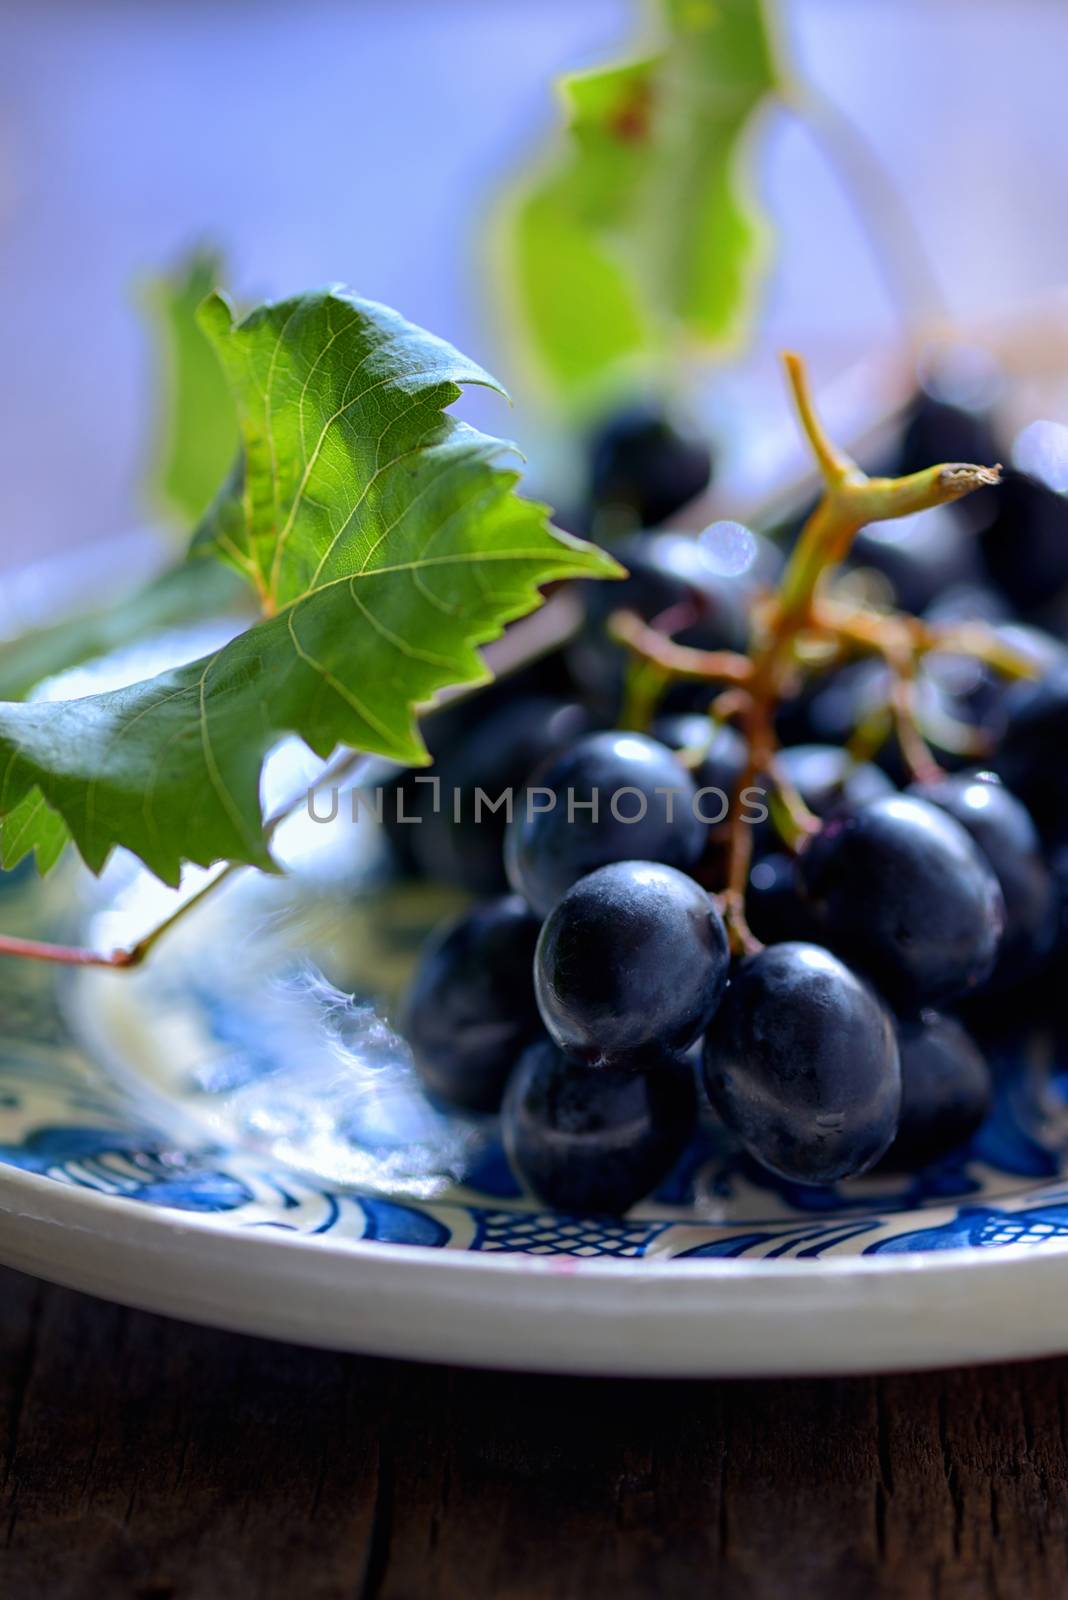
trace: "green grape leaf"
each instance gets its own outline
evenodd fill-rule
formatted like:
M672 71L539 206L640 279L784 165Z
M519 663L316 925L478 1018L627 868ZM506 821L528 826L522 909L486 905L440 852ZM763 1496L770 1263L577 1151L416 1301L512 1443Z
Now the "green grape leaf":
M664 36L662 49L635 60L566 77L561 84L565 119L565 139L507 208L503 219L504 279L515 296L511 312L534 365L553 388L580 406L595 400L632 370L647 368L687 339L712 348L733 347L746 331L767 249L766 225L755 204L748 168L749 136L755 113L776 86L777 76L766 19L759 0L659 0Z
M49 808L39 790L35 788L29 790L4 818L0 838L0 867L6 870L15 866L27 855L34 851L38 870L43 876L56 864L70 841L70 833L61 816Z
M296 733L323 759L341 744L417 765L427 759L414 714L446 685L483 681L487 675L476 649L540 603L539 586L561 577L617 577L622 571L606 554L549 526L544 508L516 496L517 471L500 463L507 446L448 415L464 384L497 385L453 348L380 305L327 290L259 308L238 325L218 295L206 302L202 320L230 378L241 423L245 470L220 492L197 537L196 548L222 554L253 586L267 615L214 654L141 683L71 701L0 705L0 847L8 858L35 849L48 860L58 813L89 867L98 872L115 846L126 846L166 883L177 883L183 862L235 861L270 869L259 794L262 759L284 734Z
M41 681L132 644L156 632L213 617L238 616L251 609L247 588L234 572L203 555L164 570L159 576L115 601L109 608L64 618L0 643L0 702L25 698ZM55 864L71 837L61 817L48 809L36 788L4 819L0 834L0 868L11 868L32 851L41 872L47 872Z
M181 562L111 604L107 609L95 609L32 629L12 639L0 642L0 701L24 699L39 682L140 640L153 632L210 617L251 610L248 592L235 574L201 553L199 557Z
M197 525L238 452L239 438L233 398L217 357L198 320L198 308L221 280L221 259L212 251L196 251L175 273L150 282L143 298L155 332L161 369L161 410L148 483L149 502L174 520L186 534Z

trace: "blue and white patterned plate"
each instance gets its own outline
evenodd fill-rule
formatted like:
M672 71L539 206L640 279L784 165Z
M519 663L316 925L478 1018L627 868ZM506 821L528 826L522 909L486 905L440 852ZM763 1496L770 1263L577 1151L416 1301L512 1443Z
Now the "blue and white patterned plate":
M1024 1060L999 1061L997 1108L969 1151L913 1180L876 1176L824 1192L787 1187L754 1169L711 1121L655 1196L622 1220L552 1214L520 1190L504 1159L492 1120L459 1120L431 1106L417 1090L406 1046L390 1024L415 952L430 923L454 905L446 894L387 881L372 823L319 829L303 816L280 842L296 872L288 881L245 876L203 906L140 973L71 972L9 961L0 967L0 1258L82 1288L192 1318L354 1349L536 1368L661 1373L824 1371L913 1365L1068 1349L1068 1062L1047 1038L1035 1038ZM44 887L26 873L1 879L0 918L10 931L44 934L73 923L98 946L125 942L164 910L169 894L129 862L119 862L90 896L77 872Z

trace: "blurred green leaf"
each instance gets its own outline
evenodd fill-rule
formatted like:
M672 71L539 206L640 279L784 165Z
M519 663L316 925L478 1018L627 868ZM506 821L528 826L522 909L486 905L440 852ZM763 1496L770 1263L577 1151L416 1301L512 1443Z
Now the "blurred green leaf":
M753 199L748 144L755 113L776 86L776 71L764 10L757 0L659 0L663 47L635 60L566 77L561 85L566 127L563 142L506 209L503 270L517 302L510 308L533 363L552 388L580 404L620 381L629 368L649 367L689 339L709 348L732 346L745 335L766 250L766 228Z
M152 477L152 498L181 523L186 534L201 518L235 462L240 445L235 404L219 359L196 319L199 306L217 285L220 264L217 255L199 251L172 275L152 281L144 295L158 332L162 377L159 400L159 442ZM156 630L247 607L248 601L234 577L212 562L198 559L169 569L143 587L121 596L109 605L30 630L15 639L0 641L0 702L24 699L38 682L131 643Z
M214 252L197 251L174 274L151 281L144 297L157 339L160 374L158 435L148 483L150 501L188 533L202 516L238 454L239 438L234 401L216 355L197 320L198 307L221 281L221 260Z

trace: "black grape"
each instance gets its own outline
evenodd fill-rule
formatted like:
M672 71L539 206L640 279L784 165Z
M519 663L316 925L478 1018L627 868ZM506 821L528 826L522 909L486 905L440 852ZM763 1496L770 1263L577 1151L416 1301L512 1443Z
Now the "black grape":
M950 508L937 508L911 516L872 524L859 531L851 550L849 561L851 567L871 569L881 575L890 589L889 599L899 607L919 614L950 586L980 582L983 570L973 534Z
M795 697L781 701L775 716L776 732L780 742L787 747L812 743L838 745L846 744L856 729L875 710L886 703L889 681L885 666L874 660L861 660L816 676Z
M648 622L674 612L673 637L681 643L704 649L745 650L750 633L746 602L750 587L742 578L727 578L716 572L704 557L699 540L690 534L642 532L612 544L612 552L629 571L623 581L585 585L587 619L584 628L568 648L568 662L574 679L608 716L617 715L621 700L626 653L605 633L605 625L613 611L632 610ZM706 702L711 697L707 686L702 686Z
M782 773L793 785L808 808L822 819L840 811L855 810L873 800L893 792L893 785L885 773L872 763L854 761L847 751L837 746L824 744L803 744L781 749L778 758Z
M766 944L811 940L814 933L813 918L798 889L794 858L785 852L771 851L758 857L751 867L745 907L748 925L757 939Z
M1018 981L1040 968L1052 951L1057 934L1058 907L1052 878L1043 858L1038 833L1026 808L990 773L952 775L937 782L914 786L908 791L944 809L967 830L995 871L1005 904L1005 927L995 971L990 981L1002 985Z
M566 1212L622 1214L655 1187L668 1174L688 1142L695 1128L696 1100L692 1070L672 1057L650 1057L641 1071L593 1070L567 1058L547 1039L529 1046L508 1086L502 1111L502 1134L507 1154L517 1174L543 1203Z
M539 657L471 693L445 703L421 719L420 730L435 764L462 750L469 739L477 737L481 725L495 721L499 729L516 717L534 732L535 745L516 759L522 769L515 781L520 784L528 769L552 748L540 741L541 714L526 715L518 708L535 701L549 717L562 706L574 704L575 691L560 650ZM429 817L433 811L432 786L420 780L440 773L437 765L417 769L403 769L383 783L381 821L390 844L394 870L406 874L440 877L433 853L414 849L422 824L411 819ZM485 850L478 857L487 870L476 872L477 882L469 883L458 873L450 880L483 894L493 894L507 887L498 853ZM588 712L569 728L563 737L573 737L593 724ZM453 855L446 840L445 857ZM485 819L492 829L492 817Z
M694 810L695 782L666 747L642 735L616 731L588 735L542 765L529 777L529 794L518 797L515 815L507 831L505 851L510 881L538 913L546 915L572 883L598 867L620 860L654 861L684 869L694 866L704 850L708 828Z
M1038 682L1015 684L1001 705L1001 739L992 765L1008 788L1024 803L1044 836L1056 842L1068 835L1068 664L1058 665Z
M706 1038L702 1066L710 1102L756 1160L783 1178L803 1184L826 1184L868 1170L886 1150L897 1131L902 1089L893 1020L872 989L826 949L805 942L773 945L740 964Z
M905 1008L975 990L993 971L1004 924L1005 906L994 872L974 841L954 818L926 801L909 796L890 795L849 814L829 820L805 848L798 859L799 883L825 941L870 976L895 1004Z
M928 657L923 666L920 681L923 708L929 719L932 710L967 726L995 734L1012 685L1010 680L973 656L939 651ZM1050 634L1036 627L990 618L974 611L957 615L931 607L926 619L933 622L948 621L986 620L994 639L1008 646L1032 666L1038 676L1043 676L1068 658L1064 645ZM943 765L953 765L952 759L943 760ZM937 737L930 740L937 745Z
M1011 613L1004 595L988 583L980 581L967 581L948 587L935 596L924 611L925 620L935 624L945 624L969 621L982 621L992 625L1010 622Z
M902 1083L902 1102L898 1133L882 1163L890 1170L918 1170L938 1160L968 1141L985 1118L992 1098L992 1078L986 1059L967 1031L953 1018L929 1010L912 1019L899 1021L897 1031Z
M1033 625L1006 620L992 624L992 630L996 639L1008 645L1030 663L1038 678L1044 677L1058 667L1068 663L1068 650L1062 640L1048 631Z
M481 789L491 803L510 790L515 809L525 778L539 762L590 729L591 717L582 706L545 697L519 697L492 710L446 748L432 769L417 776L436 776L440 781L439 809L433 810L431 785L408 778L404 795L415 792L414 809L405 813L423 816L421 822L394 829L412 837L406 841L417 869L426 877L448 882L478 895L496 894L507 888L502 852L508 813L506 807L493 811L481 799L476 819L476 789Z
M1041 611L1068 582L1068 497L1028 474L1010 468L1004 474L992 506L992 517L980 533L980 547L991 577L1016 607L1025 612Z
M654 405L634 405L605 420L589 440L589 500L593 510L640 527L652 527L662 522L704 491L712 478L713 456L707 443L683 431Z
M517 895L480 904L443 930L424 950L408 996L404 1028L421 1082L434 1096L468 1110L491 1111L499 1105L506 1081L526 1044L541 1032L533 985L533 961L540 924Z
M673 868L647 862L625 861L605 866L575 882L549 914L538 941L534 967L537 1002L548 1033L563 1051L593 1066L633 1064L652 1047L673 1053L685 1050L710 1021L726 987L729 963L728 944L723 921L711 898L695 881Z
M915 398L905 416L899 456L893 468L895 475L906 475L943 463L969 463L992 466L999 460L999 451L988 408L975 408L951 403L922 389Z
M671 712L657 717L652 724L651 735L674 752L694 749L702 751L699 763L691 769L698 788L717 789L729 798L734 797L748 763L744 738L736 729L726 723L713 726L708 717L696 712ZM713 815L716 808L711 796L707 814Z
M778 764L783 775L793 786L808 810L821 819L856 809L871 800L895 792L895 785L881 768L870 762L856 762L843 747L825 744L804 744L784 748L778 752ZM780 835L770 817L755 828L754 849L757 854L780 848ZM770 779L764 782L770 788Z

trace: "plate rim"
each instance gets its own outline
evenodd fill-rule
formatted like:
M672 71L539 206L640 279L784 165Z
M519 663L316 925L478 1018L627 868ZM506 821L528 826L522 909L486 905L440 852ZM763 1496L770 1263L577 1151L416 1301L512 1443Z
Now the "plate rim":
M8 1266L136 1308L237 1332L362 1354L498 1369L645 1378L779 1377L857 1374L954 1366L1062 1354L1068 1344L1063 1308L1068 1242L1004 1246L989 1251L955 1248L888 1259L857 1257L818 1260L636 1259L597 1260L483 1253L231 1227L213 1215L174 1211L78 1188L41 1174L0 1168L0 1258Z
M228 1213L187 1211L83 1187L0 1162L0 1216L22 1216L21 1210L7 1204L7 1191L24 1189L52 1197L57 1189L77 1210L139 1219L147 1227L178 1237L192 1230L228 1240L298 1248L309 1245L346 1261L355 1255L406 1264L447 1265L448 1270L476 1275L537 1271L567 1279L589 1276L629 1277L654 1270L661 1276L679 1274L735 1281L741 1278L774 1280L875 1275L889 1277L1025 1260L1036 1256L1035 1245L1007 1243L989 1251L964 1245L898 1254L848 1255L801 1258L640 1256L583 1258L573 1255L538 1256L530 1252L453 1249L392 1241L227 1224ZM1040 1251L1045 1258L1068 1256L1067 1239L1044 1242ZM337 1190L358 1200L367 1192L354 1188Z

